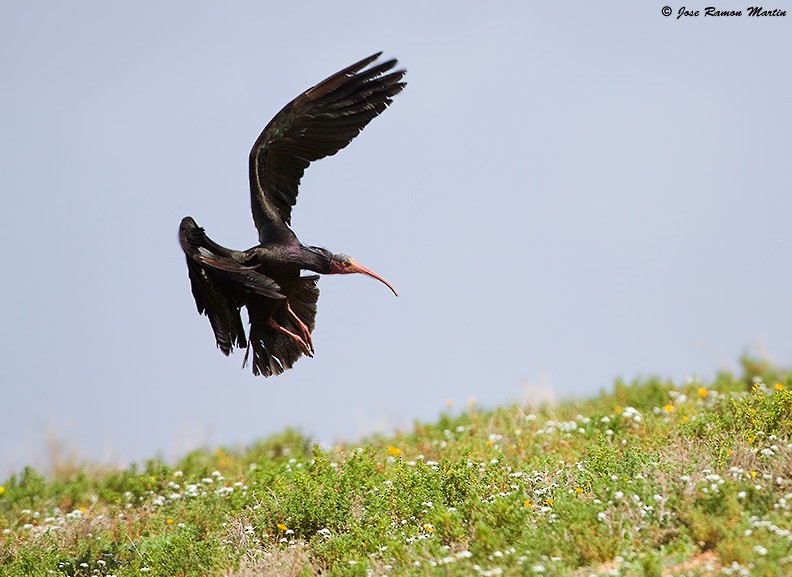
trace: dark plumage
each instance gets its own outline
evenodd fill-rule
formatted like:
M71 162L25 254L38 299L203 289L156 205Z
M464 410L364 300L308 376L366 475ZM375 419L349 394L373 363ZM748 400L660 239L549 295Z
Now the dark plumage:
M253 218L259 234L259 244L245 251L227 249L213 242L191 217L185 217L180 224L180 242L186 256L192 291L199 312L208 316L218 347L227 356L235 347L246 348L245 363L252 348L252 367L254 374L276 375L291 367L304 354L313 355L311 335L314 328L318 295L318 275L301 276L302 269L324 274L362 273L378 279L395 291L384 279L345 255L332 253L324 248L303 246L291 229L291 209L296 203L301 177L311 162L334 154L349 144L371 120L381 113L404 87L404 71L388 72L396 66L396 59L369 66L379 57L378 53L340 71L300 95L278 112L255 141L249 157L249 172ZM240 314L242 307L246 307L251 331L246 337Z

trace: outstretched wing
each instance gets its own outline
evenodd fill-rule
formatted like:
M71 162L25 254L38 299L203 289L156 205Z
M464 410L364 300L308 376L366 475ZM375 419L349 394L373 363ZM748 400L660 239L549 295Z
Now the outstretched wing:
M264 129L254 144L250 154L249 167L253 217L262 243L290 234L291 207L296 203L300 181L310 162L335 154L350 143L370 121L382 112L392 101L392 97L401 91L406 84L400 81L406 72L402 70L386 74L398 62L394 59L369 67L382 53L377 53L338 72L300 95L282 109Z
M248 346L239 311L252 293L264 298L280 300L284 298L277 283L268 277L240 264L232 256L234 252L213 242L191 217L185 217L181 222L179 234L181 245L186 257L193 296L199 313L208 315L218 346L225 355L229 355L235 345L241 348Z

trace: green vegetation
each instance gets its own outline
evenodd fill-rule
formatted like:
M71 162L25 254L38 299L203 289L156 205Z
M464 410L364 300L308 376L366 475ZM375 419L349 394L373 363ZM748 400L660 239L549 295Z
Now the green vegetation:
M380 576L413 575L461 576L528 575L590 576L745 575L764 577L792 575L792 374L746 358L742 377L722 374L711 383L692 381L680 385L655 379L616 383L613 391L585 401L484 410L472 407L460 415L443 414L435 424L417 424L411 432L323 450L291 430L242 450L196 451L173 466L156 460L121 471L84 467L46 479L29 468L0 484L0 576L217 576L248 577L286 575Z

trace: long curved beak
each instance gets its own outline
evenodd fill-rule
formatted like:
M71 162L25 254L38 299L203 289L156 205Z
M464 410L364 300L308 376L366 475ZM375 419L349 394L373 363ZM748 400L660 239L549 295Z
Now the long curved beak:
M376 273L364 267L355 261L350 258L350 265L348 268L348 272L353 273L359 273L367 275L374 278L378 280L384 284L392 291L394 295L398 297L398 294L391 284L382 277Z

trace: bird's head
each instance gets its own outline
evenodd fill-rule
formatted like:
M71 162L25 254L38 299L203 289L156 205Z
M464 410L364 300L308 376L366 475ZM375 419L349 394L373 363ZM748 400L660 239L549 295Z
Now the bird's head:
M398 292L381 276L357 263L353 258L343 254L333 254L330 260L328 274L342 274L361 273L372 277L378 280L384 284L398 297Z

